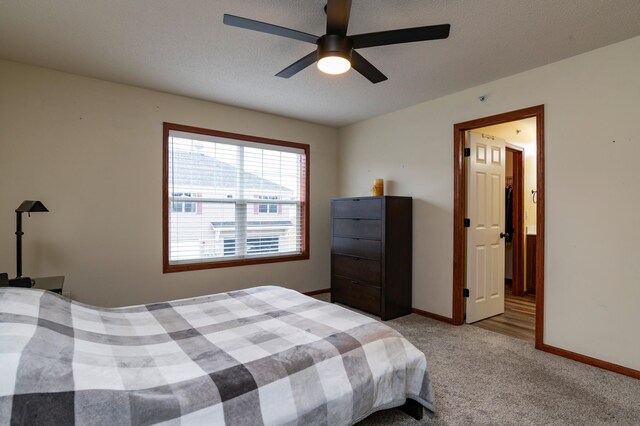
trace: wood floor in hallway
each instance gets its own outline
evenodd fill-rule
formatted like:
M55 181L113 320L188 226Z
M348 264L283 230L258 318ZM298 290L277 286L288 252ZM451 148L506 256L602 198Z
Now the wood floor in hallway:
M529 295L522 297L513 296L512 292L510 287L505 287L505 313L471 324L472 325L502 334L535 343L535 295Z

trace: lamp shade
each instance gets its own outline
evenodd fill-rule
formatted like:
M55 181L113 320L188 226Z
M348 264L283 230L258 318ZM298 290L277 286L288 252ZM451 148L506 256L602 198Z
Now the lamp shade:
M46 212L50 211L41 203L43 202L38 201L25 200L21 204L14 212L20 213L29 212L27 213L34 212Z

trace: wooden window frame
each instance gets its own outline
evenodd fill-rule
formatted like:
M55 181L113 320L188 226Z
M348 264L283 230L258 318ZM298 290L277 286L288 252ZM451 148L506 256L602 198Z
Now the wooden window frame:
M302 260L310 259L309 241L310 237L310 146L305 144L241 134L164 122L163 127L163 208L163 273L168 273L238 266ZM170 264L169 257L169 183L169 135L172 130L258 143L299 149L304 151L304 158L301 165L303 179L301 183L300 192L301 253L292 255L267 256L256 258L224 260L205 262Z

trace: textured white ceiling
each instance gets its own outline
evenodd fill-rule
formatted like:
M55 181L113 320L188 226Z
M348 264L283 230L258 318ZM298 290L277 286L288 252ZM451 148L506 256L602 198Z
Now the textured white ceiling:
M341 126L438 97L640 35L640 0L354 0L348 34L353 34L445 23L452 24L450 39L362 49L358 51L390 78L375 86L353 70L339 77L324 75L314 65L288 80L274 77L277 72L313 50L310 44L222 25L223 12L322 35L325 31L324 0L0 0L0 58L51 68L73 73L287 116L333 126Z

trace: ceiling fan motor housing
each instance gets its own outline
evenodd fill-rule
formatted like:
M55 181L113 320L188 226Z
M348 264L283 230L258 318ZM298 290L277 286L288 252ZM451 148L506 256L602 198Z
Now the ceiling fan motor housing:
M343 37L339 35L328 34L319 38L317 42L318 50L318 58L322 58L330 56L339 56L351 61L352 43L348 37Z

